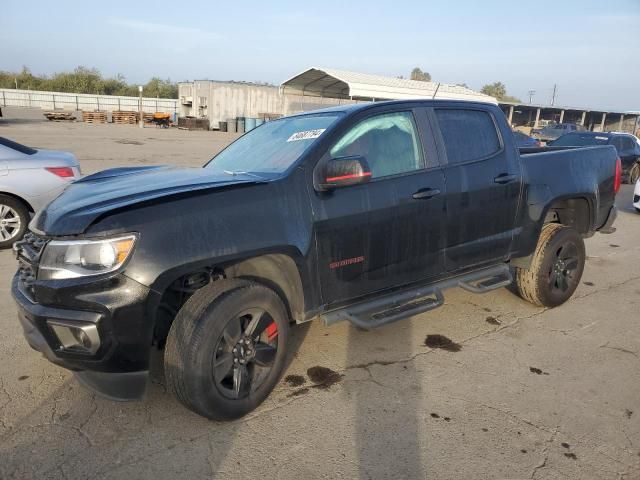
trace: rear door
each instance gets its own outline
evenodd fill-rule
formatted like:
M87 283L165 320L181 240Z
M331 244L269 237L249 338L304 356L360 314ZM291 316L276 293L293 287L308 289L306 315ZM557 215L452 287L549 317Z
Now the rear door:
M445 162L445 179L447 186L446 269L451 272L478 265L507 259L515 230L515 221L520 195L522 178L518 157L511 134L503 138L498 127L500 111L479 106L434 108L431 115L437 127L440 153Z
M328 304L339 303L378 291L407 284L444 273L444 251L445 191L444 174L437 162L437 154L425 112L395 105L392 109L377 109L356 119L336 134L335 140L317 164L314 174L321 175L323 164L331 158L358 155L365 157L372 171L372 179L369 183L338 188L330 192L311 192L318 259L318 271L324 302Z

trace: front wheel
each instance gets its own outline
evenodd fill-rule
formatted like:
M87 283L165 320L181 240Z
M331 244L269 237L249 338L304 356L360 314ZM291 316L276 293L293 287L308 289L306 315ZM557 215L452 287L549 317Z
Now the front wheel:
M567 301L575 291L580 281L584 268L586 254L583 239L575 229L558 224L548 224L543 226L533 258L531 265L528 269L516 268L515 280L520 296L524 299L536 305L548 307L555 307Z
M636 162L631 168L629 172L629 183L631 184L635 184L640 177L640 163Z
M167 340L165 354L165 371L167 386L185 406L205 417L221 420L237 418L249 413L264 401L278 382L286 364L289 330L289 320L286 308L278 295L272 290L258 283L240 279L217 281L196 292L180 310L171 327Z
M12 246L14 242L20 240L23 236L27 228L30 217L28 208L23 202L13 197L5 195L0 195L0 249L8 248Z

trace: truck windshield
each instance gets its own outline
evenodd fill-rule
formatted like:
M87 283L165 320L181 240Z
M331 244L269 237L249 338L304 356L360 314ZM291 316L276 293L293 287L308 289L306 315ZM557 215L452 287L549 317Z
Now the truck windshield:
M323 133L327 128L337 120L339 113L308 115L280 119L268 122L247 133L226 148L206 164L204 168L210 169L216 172L234 175L251 174L267 177L277 176L287 170Z
M549 145L556 146L579 146L602 145L607 145L609 141L609 137L605 135L600 135L572 133L564 135L549 143Z

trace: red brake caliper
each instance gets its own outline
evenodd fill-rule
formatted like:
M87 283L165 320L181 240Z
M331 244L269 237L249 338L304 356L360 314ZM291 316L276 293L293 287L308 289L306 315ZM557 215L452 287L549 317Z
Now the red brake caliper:
M266 329L267 336L269 341L272 341L278 334L277 328L277 324L273 321Z

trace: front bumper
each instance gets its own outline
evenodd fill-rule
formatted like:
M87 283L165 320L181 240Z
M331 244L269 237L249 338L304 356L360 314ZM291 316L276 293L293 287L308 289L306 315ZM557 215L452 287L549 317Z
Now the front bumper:
M146 389L153 322L149 320L149 307L155 298L154 293L146 287L121 274L90 283L74 281L36 282L31 291L35 291L35 298L22 287L19 273L12 281L12 294L18 306L18 315L26 340L32 348L40 352L52 363L73 371L80 382L103 396L116 400L130 400L142 397ZM85 325L90 323L96 325L100 336L100 348L93 354L65 351L46 320L60 320L70 324Z

